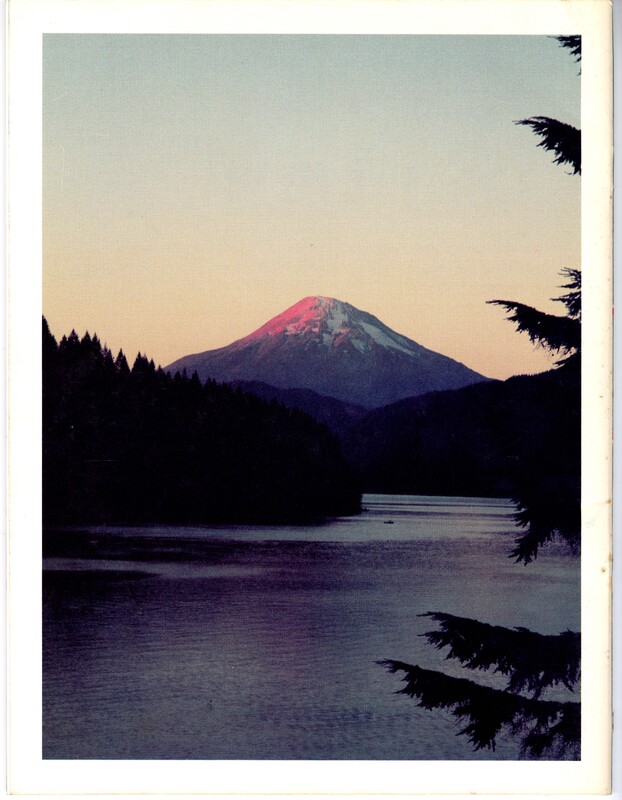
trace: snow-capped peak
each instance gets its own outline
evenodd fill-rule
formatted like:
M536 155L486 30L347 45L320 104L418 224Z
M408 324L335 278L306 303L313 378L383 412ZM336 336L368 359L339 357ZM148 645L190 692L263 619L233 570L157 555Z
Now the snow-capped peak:
M273 337L293 337L313 340L327 348L350 344L360 352L369 352L375 345L415 356L420 348L417 344L394 332L372 315L357 309L348 303L327 296L310 296L304 298L268 322L242 341L246 343Z
M370 408L426 392L460 387L484 378L447 357L429 350L410 339L392 330L376 317L345 302L327 296L311 296L304 298L269 321L252 333L223 348L187 356L168 366L170 370L197 371L201 379L211 378L222 381L257 381L283 388L303 388Z

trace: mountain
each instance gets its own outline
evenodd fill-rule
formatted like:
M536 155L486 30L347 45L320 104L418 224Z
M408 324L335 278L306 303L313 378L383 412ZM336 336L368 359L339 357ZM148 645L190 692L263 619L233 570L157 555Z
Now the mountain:
M225 347L183 357L165 368L170 372L186 370L189 375L196 371L202 381L210 378L221 382L258 381L281 388L302 388L370 409L435 390L455 389L488 379L460 363L430 350L392 330L373 315L335 298L306 297L269 321L253 333Z

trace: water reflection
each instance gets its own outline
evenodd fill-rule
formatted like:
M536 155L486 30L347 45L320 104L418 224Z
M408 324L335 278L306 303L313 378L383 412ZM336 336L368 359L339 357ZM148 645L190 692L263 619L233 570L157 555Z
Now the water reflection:
M547 634L579 625L578 573L567 560L553 556L526 570L517 570L505 557L516 530L504 502L380 498L376 505L366 497L367 515L312 528L185 528L97 529L47 532L44 543L43 700L45 758L308 759L517 759L519 744L501 732L494 751L473 751L465 736L455 737L447 710L427 711L395 694L395 678L375 662L390 655L436 672L447 661L419 635L430 627L430 620L417 616L433 607L506 626L523 624Z

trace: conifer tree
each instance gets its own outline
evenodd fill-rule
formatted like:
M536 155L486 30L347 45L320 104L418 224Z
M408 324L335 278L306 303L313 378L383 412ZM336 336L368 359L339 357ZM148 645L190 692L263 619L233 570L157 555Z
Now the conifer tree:
M417 700L425 709L448 709L464 726L458 733L466 735L476 751L484 747L494 751L497 737L504 729L520 738L522 755L531 758L580 758L580 703L552 701L541 697L547 689L560 685L572 693L580 678L580 634L568 631L556 636L545 636L522 628L508 629L439 612L430 612L426 615L440 624L440 629L422 634L437 649L448 648L447 658L456 660L469 670L491 670L508 678L505 689L494 689L465 678L458 678L393 659L378 662L392 673L403 672L404 687L399 692ZM541 458L526 458L514 474L515 519L524 530L510 556L526 565L536 558L540 548L558 535L577 553L580 542L580 365L581 343L581 271L569 268L563 271L566 293L556 299L565 306L565 315L547 314L517 301L489 300L505 309L509 320L534 343L558 355L556 368L559 384L557 418L550 421L557 432L546 464ZM571 165L574 174L581 174L581 132L550 117L535 117L517 122L530 127L541 139L539 146L555 153L555 163ZM565 36L556 40L581 61L581 37Z
M121 376L125 376L129 375L130 371L128 363L125 354L121 348L115 360L115 369Z

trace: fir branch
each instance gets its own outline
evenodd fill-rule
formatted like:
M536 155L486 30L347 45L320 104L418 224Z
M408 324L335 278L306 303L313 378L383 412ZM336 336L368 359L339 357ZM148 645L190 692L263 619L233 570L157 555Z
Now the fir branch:
M509 553L509 558L514 558L517 563L523 562L526 565L530 563L536 559L540 548L555 538L555 531L550 527L544 526L540 527L528 521L528 509L523 509L515 514L515 518L518 523L528 528L527 532L515 540L515 548Z
M541 139L538 146L555 153L554 164L569 164L573 169L573 174L581 174L581 131L568 124L555 119L543 116L538 116L516 121L517 125L529 126Z
M575 702L562 702L537 700L482 686L467 679L450 677L438 672L423 669L416 665L390 659L376 662L392 673L404 672L404 687L396 692L419 700L418 706L427 709L449 709L456 719L467 724L457 734L467 736L476 751L485 748L495 750L496 740L504 727L522 736L522 755L538 758L547 753L577 758L580 744L580 704Z
M581 342L581 325L579 320L545 313L519 302L503 300L491 300L487 303L501 306L508 312L507 319L515 323L518 332L526 332L533 343L547 349L565 354L579 350Z
M537 485L529 487L521 487L513 499L517 506L514 518L518 525L527 531L515 540L515 549L508 555L518 562L529 563L537 557L538 549L559 536L568 546L572 554L576 555L580 552L581 530L580 476L565 476L560 473L553 476L545 476L541 475Z
M514 693L529 691L534 699L538 699L545 688L562 684L571 691L580 677L580 634L568 631L556 636L544 635L521 628L510 629L440 612L421 614L439 622L441 630L420 634L437 649L450 648L446 658L456 659L468 669L491 670L509 677L507 691Z
M559 43L563 47L569 50L574 57L576 62L580 62L582 55L582 37L579 35L571 35L567 36L558 36L554 37Z
M568 293L557 298L551 298L556 302L562 302L566 308L568 317L572 319L581 320L581 271L577 269L565 268L560 272L568 278L568 283L562 285L561 288L570 289Z

